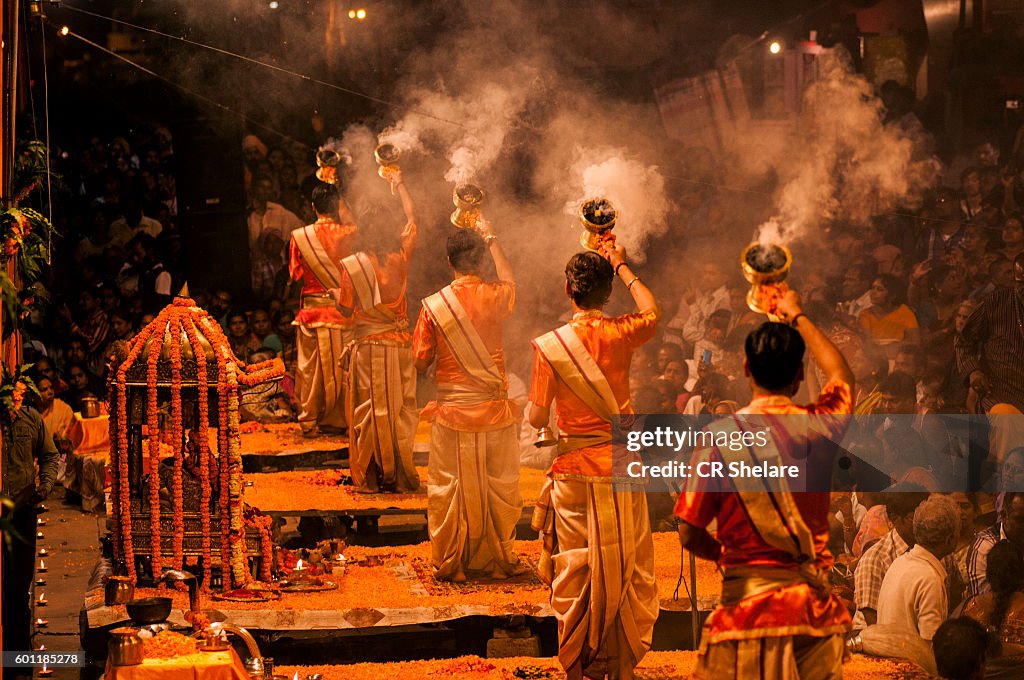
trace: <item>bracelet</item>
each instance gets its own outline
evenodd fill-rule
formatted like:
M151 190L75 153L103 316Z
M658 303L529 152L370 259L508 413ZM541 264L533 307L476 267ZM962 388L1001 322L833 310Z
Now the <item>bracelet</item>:
M793 319L789 322L791 326L795 328L797 325L798 320L802 317L807 317L805 316L807 315L802 312L794 316Z
M497 235L493 234L489 234L483 238L485 245L489 246L494 243L498 239Z
M628 291L629 290L631 289L632 285L641 280L639 276L634 276L634 277L626 286Z
M619 274L619 269L622 267L627 265L628 264L624 261L616 265L614 269L614 273L617 277Z

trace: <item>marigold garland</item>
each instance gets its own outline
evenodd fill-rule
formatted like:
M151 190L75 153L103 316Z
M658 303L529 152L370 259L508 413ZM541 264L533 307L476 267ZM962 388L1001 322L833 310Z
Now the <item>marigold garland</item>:
M195 324L191 319L185 319L183 326L196 358L197 370L199 421L197 434L199 451L200 501L201 540L202 578L200 588L206 591L210 585L210 568L212 564L210 504L212 493L210 475L210 460L211 452L209 444L209 389L206 357L201 351Z
M162 561L160 491L159 467L160 460L158 406L158 396L157 392L159 349L155 346L150 349L147 359L147 441L149 452L149 490L151 546L151 569L154 580L162 577ZM158 338L154 337L152 344L156 345Z
M183 491L183 426L181 392L182 387L181 368L181 336L180 317L172 316L169 331L171 335L171 394L172 446L178 454L174 456L173 465L172 497L173 503L173 567L181 571L184 561L184 514Z

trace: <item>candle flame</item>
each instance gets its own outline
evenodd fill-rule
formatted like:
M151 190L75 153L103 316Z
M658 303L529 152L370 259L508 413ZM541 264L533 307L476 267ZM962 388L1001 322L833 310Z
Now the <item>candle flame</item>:
M298 674L297 672L293 674L293 680L298 680Z
M45 600L45 593L43 592L41 592L39 596L39 601L41 601Z
M298 559L296 564L295 569L300 569L304 568L304 565L302 559Z
M44 569L46 568L45 563L42 559L40 562L40 569Z

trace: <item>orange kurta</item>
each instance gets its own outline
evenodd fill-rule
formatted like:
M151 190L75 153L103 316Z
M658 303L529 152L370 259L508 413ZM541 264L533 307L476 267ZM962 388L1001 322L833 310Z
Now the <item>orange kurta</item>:
M796 635L826 636L846 629L850 620L846 609L836 596L821 597L809 584L801 583L748 597L731 606L720 605L708 620L706 627L711 643L727 640ZM800 564L791 554L770 545L761 538L729 478L698 477L689 477L674 512L689 524L702 528L717 518L718 528L716 537L722 545L721 567L758 566L799 570ZM793 416L810 415L850 414L853 406L850 388L844 383L832 381L825 387L816 403L804 406L795 405L789 398L778 396L756 398L740 413ZM827 546L829 535L828 519L830 498L827 492L791 493L800 514L813 536L817 567L827 573L835 561ZM826 434L834 441L840 440L847 419L818 418L813 425L833 430ZM724 460L719 451L715 447L696 450L692 462ZM787 433L780 431L785 422L784 418L772 430L780 452L785 458Z
M504 379L506 374L503 347L503 324L512 312L515 302L515 284L510 282L483 282L477 275L457 277L452 283L451 287ZM488 401L470 406L446 404L442 401L431 402L421 414L421 418L433 419L450 428L462 431L486 432L503 428L513 423L519 415L508 399ZM436 384L451 384L478 389L478 383L464 372L424 305L421 309L413 337L413 354L416 361L436 359Z
M321 217L314 224L314 230L318 239L330 256L334 266L339 266L340 260L351 254L354 240L357 230L355 225L342 224L326 217ZM305 263L293 237L289 245L289 272L292 280L302 281L302 295L326 295L328 292ZM298 311L295 320L295 324L310 327L325 326L346 327L351 326L351 320L345 318L331 305L329 306L303 308Z
M412 230L403 240L401 248L398 252L389 253L381 260L375 253L366 253L372 263L381 296L382 306L390 311L399 319L408 319L406 295L408 264L416 243L416 231ZM356 295L349 275L342 266L342 278L337 300L339 305L353 310L352 318L357 326L362 322L373 324L379 323L364 311ZM408 330L403 331L391 330L377 335L369 335L362 338L390 341L401 344L408 344L412 340Z
M596 312L577 313L572 322L572 328L602 371L614 395L620 415L632 413L629 389L629 369L633 352L640 346L652 338L656 330L657 316L652 310L611 318ZM530 395L530 401L540 406L547 407L556 399L557 421L560 432L567 435L611 433L611 425L599 417L558 378L549 363L535 346L535 357ZM612 477L612 444L608 443L567 452L556 458L549 472L551 478L588 480Z

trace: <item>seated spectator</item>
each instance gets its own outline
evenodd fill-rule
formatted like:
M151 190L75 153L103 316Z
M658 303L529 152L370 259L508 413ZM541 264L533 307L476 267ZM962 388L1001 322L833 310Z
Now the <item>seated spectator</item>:
M947 575L941 561L955 549L959 533L959 510L948 497L933 495L920 504L914 514L914 535L916 543L910 550L893 561L882 582L878 597L878 623L916 631L922 639L931 640L938 628L948 615L948 602L945 583Z
M281 309L273 315L273 327L282 345L280 356L285 364L286 372L293 377L297 360L297 350L295 326L293 325L294 319L294 313L287 309Z
M119 307L111 311L109 316L111 325L111 341L130 341L134 335L134 328L131 314L125 308Z
M74 359L89 361L92 367L97 368L103 365L102 354L109 342L110 330L109 318L100 305L100 300L95 290L87 288L79 292L78 301L79 312L77 322L66 305L60 309L60 313L68 323L71 337L82 342L84 347L86 356L82 358L74 357Z
M991 590L971 599L963 609L963 614L992 630L995 644L989 657L986 678L1017 678L1024 674L1024 557L1019 549L1009 541L1003 539L993 547L988 556L986 574Z
M248 364L252 354L260 350L262 346L260 342L250 330L246 314L239 309L228 313L228 331L227 336L231 349L235 356Z
M40 376L48 378L50 380L56 395L60 395L68 389L67 383L58 377L52 359L44 356L36 359L33 366L33 371Z
M939 676L944 680L979 680L988 677L986 667L987 653L990 643L990 638L985 628L975 620L967 617L958 617L946 621L938 628L932 641L936 666Z
M884 507L892 527L882 539L866 550L858 562L854 574L855 603L859 614L858 619L863 618L863 625L874 625L878 618L879 594L885 575L895 560L907 552L915 544L914 529L914 515L919 505L928 498L928 494L923 487L908 484L893 486L884 496Z
M283 346L281 340L273 331L272 325L269 313L266 310L258 309L252 312L249 320L252 332L260 342L262 347L268 348L274 350L275 356L283 350Z
M673 343L664 343L658 347L657 358L657 373L663 375L669 362L674 361L683 361L684 357L681 345Z
M860 260L852 263L845 270L840 287L840 297L843 301L838 305L841 312L856 320L862 312L871 306L871 290L872 282L878 274L877 265L873 260Z
M99 390L94 387L94 379L91 375L85 363L78 361L71 361L66 364L65 373L69 387L63 395L64 399L75 412L82 412L82 400L87 397L98 398Z
M1000 519L995 525L978 533L967 552L968 597L975 597L990 589L987 579L987 564L988 556L994 545L1004 539L1008 539L1019 549L1024 549L1024 493L1006 492L1003 497L999 513Z
M145 312L159 313L172 300L172 276L160 259L157 250L156 240L148 234L142 233L136 235L128 245L130 256L130 263L126 263L124 271L132 268L137 276L137 289Z
M69 438L70 429L74 419L74 413L71 407L64 401L55 395L53 383L46 375L37 375L35 382L38 393L38 410L43 419L47 431L53 437L54 443L60 455L58 470L57 483L63 483L67 475L68 456L71 452L71 444Z
M126 244L139 234L144 233L152 237L159 235L162 230L162 226L159 221L143 214L142 204L136 196L128 194L123 201L123 217L113 222L110 226L111 235L114 241L121 244Z
M660 378L670 385L676 394L674 412L681 414L690 395L686 390L686 385L689 379L689 369L687 363L681 360L671 360L666 366Z
M1008 261L1012 262L1016 256L1024 251L1024 217L1019 213L1013 213L1004 218L1001 231L1002 245L1001 251Z
M905 341L917 342L919 336L917 319L913 312L905 303L904 296L905 288L897 278L886 275L881 275L874 280L871 289L871 306L859 315L858 322L867 335L879 345L896 347L894 343Z

